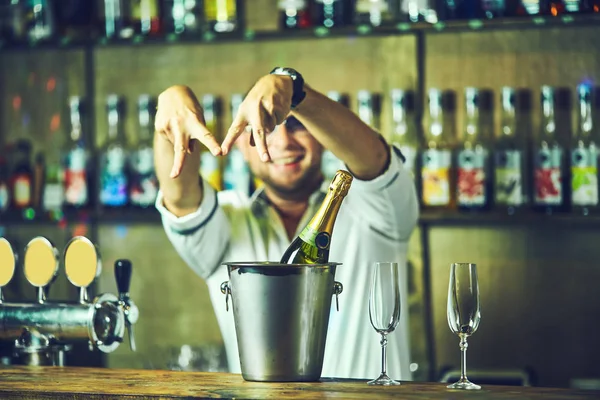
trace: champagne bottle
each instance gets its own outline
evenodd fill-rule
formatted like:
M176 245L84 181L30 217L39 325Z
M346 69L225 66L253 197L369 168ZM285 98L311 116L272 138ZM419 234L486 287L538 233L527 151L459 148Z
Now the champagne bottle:
M339 170L333 179L331 183L327 194L321 205L311 220L298 236L294 240L285 252L280 263L295 264L320 264L328 262L331 237L334 225L339 209L344 198L348 193L353 177L349 172L343 170Z

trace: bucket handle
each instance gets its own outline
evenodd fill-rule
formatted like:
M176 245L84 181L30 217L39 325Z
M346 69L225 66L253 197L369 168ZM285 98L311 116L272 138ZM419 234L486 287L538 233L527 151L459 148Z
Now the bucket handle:
M229 309L228 301L230 296L231 296L231 288L229 284L229 281L225 281L221 284L220 288L222 293L226 295L226 311L230 310Z
M225 281L221 284L220 288L222 293L226 295L226 312L227 310L228 312L229 308L228 301L229 303L229 298L231 295L231 288L229 284L229 281ZM339 313L339 294L341 294L343 290L343 285L339 282L335 281L334 284L333 293L336 297L336 308Z
M340 293L341 294L343 290L343 285L339 282L335 281L334 284L333 294L335 294L336 298L336 308L339 313L339 301L338 297Z

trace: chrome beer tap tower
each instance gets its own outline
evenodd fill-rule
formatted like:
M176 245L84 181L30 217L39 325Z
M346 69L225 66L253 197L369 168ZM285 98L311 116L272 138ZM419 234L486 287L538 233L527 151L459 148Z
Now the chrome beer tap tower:
M128 295L132 266L128 260L118 260L115 264L115 276L119 293L118 297L110 293L101 294L90 301L88 295L88 288L101 271L101 263L99 254L95 245L85 237L79 236L70 240L65 249L63 256L66 275L69 281L80 290L79 301L70 303L49 301L46 297L51 283L57 277L59 266L59 253L49 240L43 237L35 237L26 246L22 263L24 274L29 283L37 288L37 301L29 303L6 302L3 297L2 288L10 282L16 270L18 257L7 240L0 237L0 340L14 340L14 363L28 365L44 365L65 366L65 354L72 346L71 342L77 340L88 340L90 351L97 349L108 354L116 349L123 340L126 327L128 331L131 350L135 351L135 345L132 326L138 320L138 309Z

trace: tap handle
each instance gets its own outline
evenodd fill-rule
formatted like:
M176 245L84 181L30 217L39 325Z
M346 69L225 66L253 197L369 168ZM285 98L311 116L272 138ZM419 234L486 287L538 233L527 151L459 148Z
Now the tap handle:
M115 262L115 274L116 282L119 294L119 298L125 297L129 297L129 290L131 278L132 270L132 263L128 260L124 259L120 259Z

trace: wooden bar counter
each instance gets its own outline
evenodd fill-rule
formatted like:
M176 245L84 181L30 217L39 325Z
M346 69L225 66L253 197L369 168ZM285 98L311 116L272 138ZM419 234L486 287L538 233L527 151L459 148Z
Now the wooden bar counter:
M366 381L323 379L319 382L305 383L268 383L244 381L241 375L236 374L147 370L107 369L68 367L0 367L0 399L129 399L211 399L215 398L236 399L281 399L286 398L309 399L335 398L346 399L501 399L538 399L542 400L600 398L600 391L583 391L548 388L498 386L484 386L482 390L474 392L450 390L442 383L403 382L401 386L387 387L367 386Z

